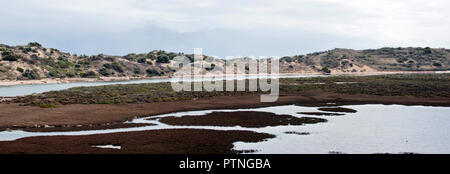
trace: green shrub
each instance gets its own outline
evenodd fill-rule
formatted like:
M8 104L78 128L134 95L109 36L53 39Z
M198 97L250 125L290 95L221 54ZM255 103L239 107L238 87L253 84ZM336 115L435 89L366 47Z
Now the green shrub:
M10 51L6 51L2 53L2 57L3 57L2 59L6 61L16 61L21 57L19 56L14 54L14 53Z
M432 66L441 67L442 65L442 64L438 62L436 62L432 64L434 65Z
M290 63L293 61L292 57L284 57L279 60L281 61L285 60L283 61Z
M27 44L29 45L27 46L34 47L41 47L42 45L37 42L31 42Z
M102 65L104 66L103 67L107 69L111 69L112 68L111 64L107 63Z
M39 107L42 108L56 108L56 105L54 104L48 104L43 103L39 104Z
M68 58L61 56L57 58L59 59L57 60L62 61L68 61Z
M32 48L28 47L27 47L22 51L25 53L27 53L33 51Z
M73 66L73 64L67 60L61 60L57 62L57 66L60 68L61 68L65 69L71 67L69 66Z
M424 54L431 54L432 52L431 48L429 47L425 47L424 50Z
M146 58L140 58L136 61L139 63L146 63Z
M323 59L321 63L321 66L329 67L331 68L335 68L339 66L339 61L335 60L337 59L329 58L325 58L327 59Z
M170 61L168 56L164 55L159 55L156 61L158 63L169 63Z
M70 78L75 77L75 74L72 72L68 72L67 71L66 76Z
M15 69L19 72L23 73L24 71L24 69L20 67L18 67Z
M27 79L31 80L40 79L40 77L36 70L24 70L26 71L22 73L22 79Z
M49 76L54 77L58 77L59 73L57 70L50 70L48 74Z
M139 68L135 68L133 71L134 74L140 74L141 72Z
M331 72L327 67L323 67L322 70L322 72L327 73L331 73Z
M398 58L397 61L399 63L403 63L409 59L402 57L400 58Z
M134 53L132 53L125 55L124 58L131 61L136 59L137 57L138 56Z
M162 74L160 72L154 69L150 68L146 70L147 74L151 76L159 76Z
M100 70L99 68L99 73L104 76L108 76L111 75L106 68L101 68Z
M81 72L80 75L82 78L89 78L96 77L96 73L92 71L87 71L89 72Z
M113 69L118 72L121 73L123 72L123 68L120 66L122 65L120 65L116 62L115 62L111 64L112 69Z

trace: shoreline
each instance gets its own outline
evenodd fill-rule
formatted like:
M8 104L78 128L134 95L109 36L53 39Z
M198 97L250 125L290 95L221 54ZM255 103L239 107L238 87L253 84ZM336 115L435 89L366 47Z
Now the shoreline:
M162 79L166 79L171 78L176 76L157 76L153 77L109 77L87 78L48 78L37 80L0 80L0 87L16 86L21 85L30 85L51 84L77 83L80 82L111 82L126 81L139 80ZM352 72L344 73L334 73L330 74L316 73L280 73L276 75L300 76L304 75L308 76L309 75L342 75L367 76L374 75L402 74L431 74L446 73L450 73L450 71L379 71L375 72L364 72L350 73ZM212 77L215 75L210 75L206 74L201 77ZM246 74L244 75L255 76L259 74Z
M14 129L39 128L45 129L46 126L65 127L69 130L80 126L106 124L128 121L134 118L153 116L161 114L167 114L177 112L217 109L230 109L253 108L295 104L308 106L312 104L332 102L352 105L357 104L388 104L411 105L436 106L450 107L450 98L423 98L404 96L386 96L364 95L356 95L316 92L311 91L298 94L281 94L277 102L269 103L260 103L260 95L228 96L223 96L196 100L167 102L124 104L75 104L65 105L55 108L42 108L34 106L22 106L19 104L0 104L0 130Z
M0 154L15 154L19 153L32 154L123 154L235 154L241 152L233 150L233 143L238 142L245 142L254 143L263 141L267 139L276 138L271 134L248 131L231 130L227 131L215 130L193 129L160 129L156 130L125 132L105 134L66 136L53 136L31 137L24 138L13 141L0 141ZM96 147L104 145L116 145L121 149L101 148Z
M123 81L138 80L153 79L157 79L160 77L100 77L98 78L50 78L52 79L47 78L38 80L0 80L0 87L5 86L31 85L50 84L61 84L68 83L89 82L106 82Z

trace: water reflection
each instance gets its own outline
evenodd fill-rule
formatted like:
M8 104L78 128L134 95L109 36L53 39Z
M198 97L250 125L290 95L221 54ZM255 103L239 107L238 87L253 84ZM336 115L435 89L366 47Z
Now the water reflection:
M347 105L343 107L359 111L355 113L347 113L343 116L337 117L326 117L327 123L310 124L298 126L289 125L285 126L271 126L260 128L245 128L238 126L227 127L213 126L176 126L164 124L153 118L161 118L171 116L179 117L189 115L203 115L214 112L225 112L248 111L270 112L280 115L288 114L297 117L303 117L297 112L318 112L318 107L310 107L290 105L248 109L224 110L208 110L173 113L135 119L126 123L153 123L157 126L151 126L127 128L65 132L38 132L8 131L0 132L0 140L5 141L26 137L35 136L74 135L85 135L146 130L191 128L196 129L235 130L245 130L273 134L277 137L263 142L253 143L235 142L235 149L255 153L328 153L332 152L349 153L450 153L450 131L448 127L450 123L450 107L438 107L391 105L372 105Z

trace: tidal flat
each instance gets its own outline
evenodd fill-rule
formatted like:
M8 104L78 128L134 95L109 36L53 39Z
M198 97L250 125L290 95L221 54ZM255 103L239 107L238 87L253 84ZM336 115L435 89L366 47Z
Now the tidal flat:
M206 110L179 112L138 118L125 122L125 124L152 124L152 126L78 131L50 132L0 131L0 141L1 153L36 153L41 148L56 149L41 152L45 153L183 153L270 153L279 154L292 153L296 154L340 152L345 153L403 153L407 152L420 153L449 153L450 142L449 131L446 126L450 123L448 115L450 108L446 107L417 106L367 104L365 105L348 105L344 107L357 110L357 113L349 113L341 117L327 117L325 122L298 125L294 124L281 124L262 127L244 127L237 125L193 125L189 124L175 125L166 124L160 120L167 118L172 118L210 117L214 119L213 113L220 113L231 117L247 113L262 114L261 117L270 116L290 115L296 118L304 118L296 112L312 112L317 111L319 107L308 107L292 105L287 105L246 109ZM120 149L109 148L94 148L93 145L109 145L120 146ZM79 150L70 151L70 143L75 143L74 148ZM155 142L151 141L155 135L162 139ZM150 139L144 143L142 139ZM162 136L157 132L163 132ZM246 119L245 115L242 119Z
M450 102L450 74L445 74L403 75L309 77L280 79L280 95L277 101L272 103L260 103L261 91L219 92L175 92L170 90L170 84L165 82L157 83L127 84L83 87L79 87L24 96L13 97L0 103L0 148L5 149L1 153L238 153L328 153L332 152L349 153L447 153L450 146L447 128ZM201 137L212 140L209 144L174 140L179 136L174 134L178 134L195 139ZM150 137L158 132L167 137L147 142L132 141L129 137ZM249 139L238 136L232 131L244 131L246 136L257 138ZM172 148L185 148L178 143L189 143L184 150L177 151ZM220 137L235 136L221 142ZM55 149L38 152L39 149ZM90 141L96 139L105 141Z

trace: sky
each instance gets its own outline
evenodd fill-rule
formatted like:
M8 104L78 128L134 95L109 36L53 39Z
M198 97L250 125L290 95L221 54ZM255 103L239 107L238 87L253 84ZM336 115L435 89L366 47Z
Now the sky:
M419 47L450 48L450 1L445 0L317 0L145 0L1 0L0 43L11 45L24 45L34 40L47 47L56 48L66 52L91 55L102 53L112 55L124 55L128 53L143 53L159 49L176 52L192 53L195 48L202 48L204 54L222 57L229 56L281 56L302 54L339 48L361 49L387 47Z

